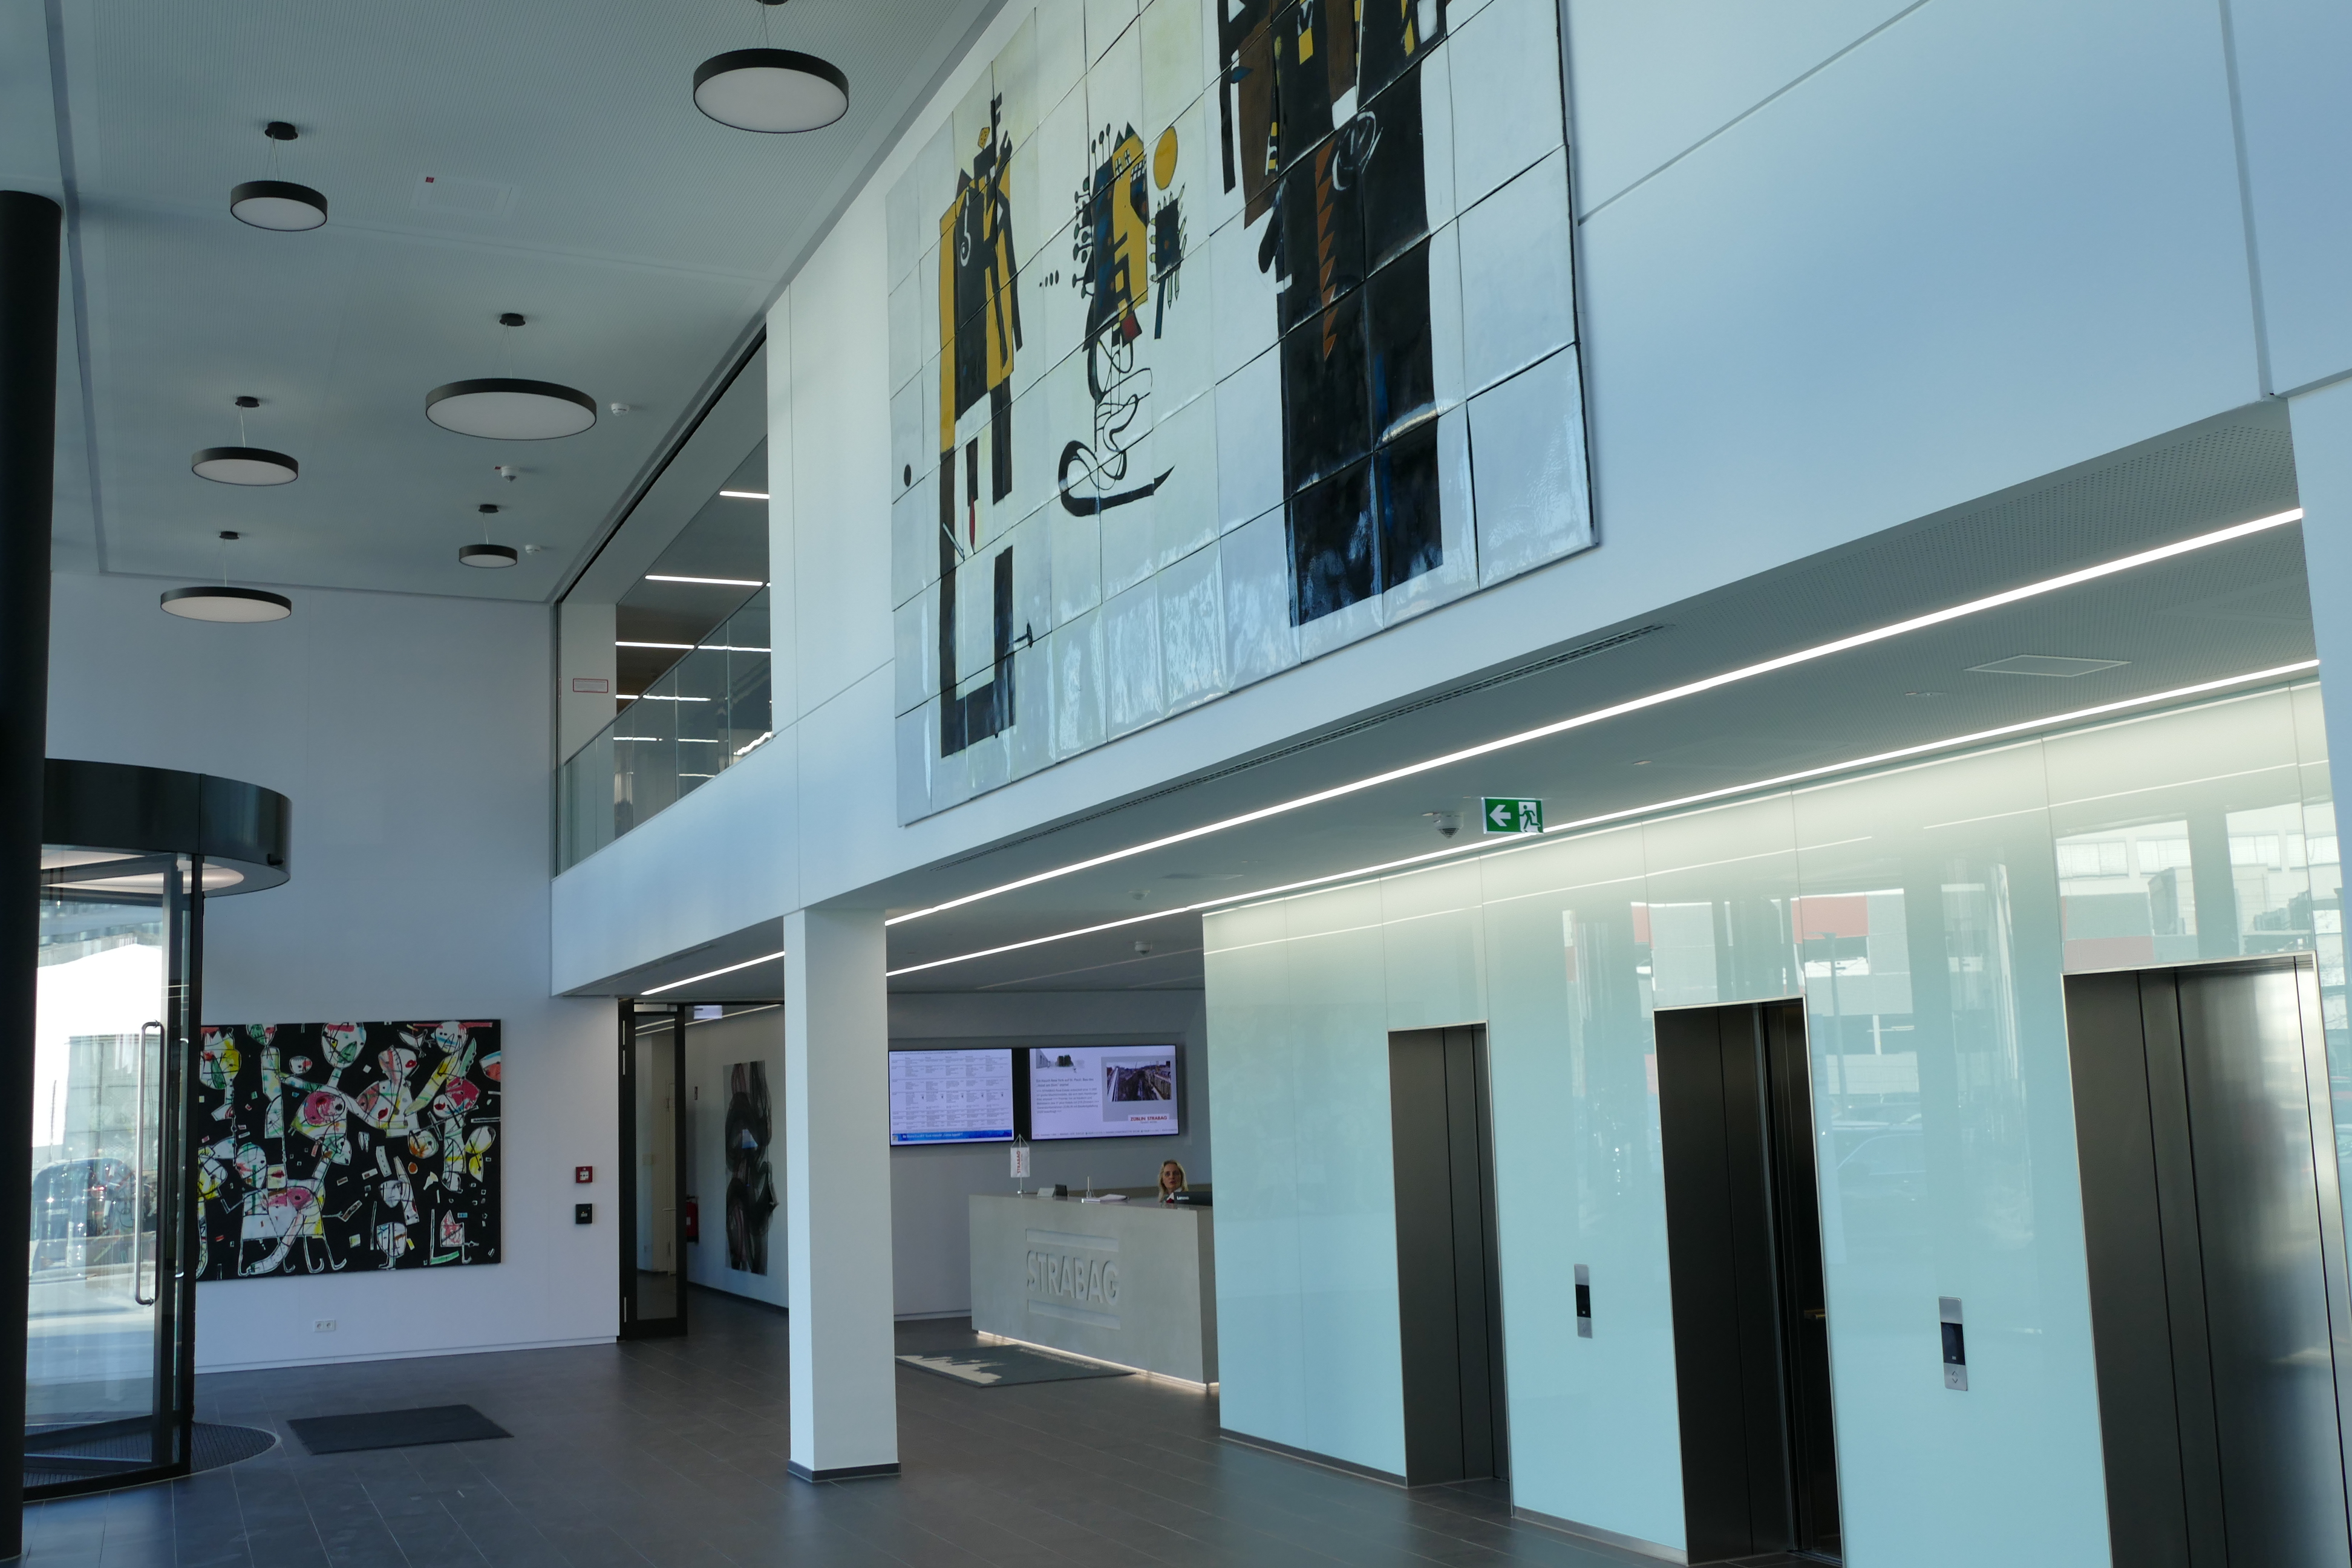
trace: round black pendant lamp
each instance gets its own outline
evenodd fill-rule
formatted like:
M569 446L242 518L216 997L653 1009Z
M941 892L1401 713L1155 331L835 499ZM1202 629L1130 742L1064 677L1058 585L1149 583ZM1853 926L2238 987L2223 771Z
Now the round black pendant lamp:
M461 546L458 552L459 562L466 566L485 569L499 569L516 565L520 558L519 552L510 546L488 542L488 536L489 525L486 521L484 542ZM500 510L496 504L483 503L477 510L486 517L495 514Z
M299 461L284 453L246 445L245 411L259 407L259 398L239 395L234 401L238 410L239 445L199 449L192 457L192 471L199 477L215 482L245 486L275 486L291 482L299 476Z
M425 398L427 418L453 432L491 439L520 440L551 439L577 434L593 426L598 415L594 398L576 389L549 382L510 377L487 377L454 382L434 389ZM522 314L509 311L498 317L503 330L525 325Z
M841 119L848 108L848 80L845 74L828 61L799 51L765 47L766 8L782 5L784 0L761 0L763 47L725 52L701 63L693 75L693 97L698 109L711 120L734 129L770 134L798 133L820 129Z
M299 131L289 122L273 120L263 130L271 143L272 178L245 182L232 188L230 208L233 216L251 226L282 232L304 231L324 226L328 216L328 198L312 187L276 178L278 143L298 140Z
M163 612L186 619L219 623L253 623L283 619L292 613L290 598L263 590L229 586L226 581L226 562L227 545L242 537L236 531L224 531L217 536L222 542L224 568L221 584L192 586L168 591L160 595Z

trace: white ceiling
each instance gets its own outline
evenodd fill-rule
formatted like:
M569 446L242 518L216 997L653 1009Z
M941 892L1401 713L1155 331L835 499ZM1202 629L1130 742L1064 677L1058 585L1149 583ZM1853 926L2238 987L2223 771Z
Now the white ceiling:
M170 6L0 0L0 182L71 198L59 457L59 566L171 577L215 571L220 529L245 533L231 567L241 581L543 600L582 562L655 459L756 330L765 306L994 0L712 0L322 5L305 0L188 0ZM851 78L851 111L835 126L801 137L764 137L720 128L692 107L690 72L709 54L760 43L763 12L772 41L832 59ZM445 382L491 374L558 380L633 410L576 437L547 443L494 443L441 431L423 416L425 393ZM272 174L264 122L289 120L301 138L279 149L277 174L326 192L332 221L308 234L256 231L227 215L230 185ZM299 458L300 480L268 491L208 484L187 471L194 448L236 442L237 395L259 396L247 438ZM457 564L485 500L499 504L497 538L546 548L510 572L483 574ZM495 318L509 310L530 324L503 333Z

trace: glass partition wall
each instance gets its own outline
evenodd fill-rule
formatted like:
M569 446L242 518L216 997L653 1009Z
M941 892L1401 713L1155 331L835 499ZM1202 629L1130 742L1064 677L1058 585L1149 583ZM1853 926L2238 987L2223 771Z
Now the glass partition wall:
M188 1162L184 1073L194 1032L195 884L203 861L186 855L140 855L63 846L44 849L32 1142L25 1480L28 1498L116 1484L142 1471L184 1468L191 1436L192 1269L194 1205L181 1188Z
M769 589L756 590L713 631L662 674L560 768L558 871L568 868L677 802L772 738Z

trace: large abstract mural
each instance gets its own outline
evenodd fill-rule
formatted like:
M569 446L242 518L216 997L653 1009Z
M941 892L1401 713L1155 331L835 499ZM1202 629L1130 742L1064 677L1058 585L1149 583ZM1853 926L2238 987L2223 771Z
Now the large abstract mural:
M910 821L1591 544L1557 11L1549 0L1043 0L887 194L900 816Z
M196 1149L200 1280L490 1263L499 1258L499 1024L494 1021L207 1026L199 1052L192 1140Z

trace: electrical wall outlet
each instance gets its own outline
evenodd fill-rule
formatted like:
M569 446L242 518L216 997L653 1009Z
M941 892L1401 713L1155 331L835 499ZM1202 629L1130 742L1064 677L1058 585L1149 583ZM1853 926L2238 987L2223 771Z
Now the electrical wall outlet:
M313 1332L323 1333L337 1331L337 1321L333 1319L320 1319L313 1321Z

